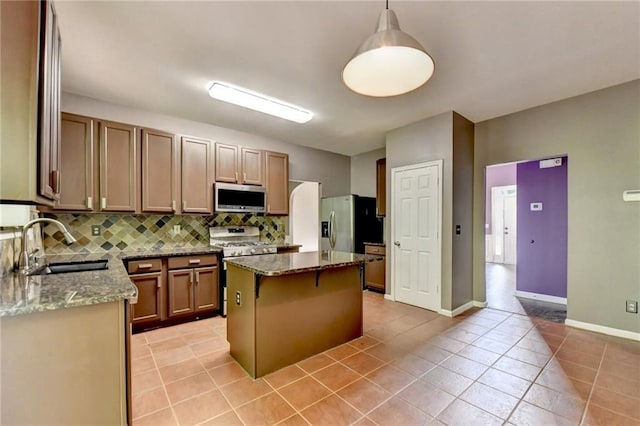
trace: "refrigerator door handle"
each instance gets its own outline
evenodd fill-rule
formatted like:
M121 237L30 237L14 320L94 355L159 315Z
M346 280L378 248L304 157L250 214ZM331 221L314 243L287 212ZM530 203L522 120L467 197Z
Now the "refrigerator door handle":
M336 241L335 226L335 211L332 210L330 214L329 225L329 241L331 249L335 248Z

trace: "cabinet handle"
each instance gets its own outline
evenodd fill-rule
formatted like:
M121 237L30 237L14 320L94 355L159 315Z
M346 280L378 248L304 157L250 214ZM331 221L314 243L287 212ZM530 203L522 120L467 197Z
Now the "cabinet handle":
M199 283L199 271L194 271L195 277L195 284L198 285Z
M92 209L93 205L93 201L91 196L87 197L86 205L88 209Z
M174 200L172 200L171 205L172 212L173 210L175 213L176 209L176 201Z
M157 289L161 289L161 283L159 279L157 282Z
M200 264L201 260L199 259L190 259L189 262L189 264Z
M61 174L59 170L52 170L51 173L51 183L52 189L55 194L59 194L60 192L60 176Z
M235 175L235 180L237 184L238 181L238 173L236 170Z
M187 207L187 202L188 201L184 200L182 202L182 208L183 212L186 211Z
M190 274L189 281L190 279L190 284L193 284L194 280L194 272L195 271L191 270L189 276Z
M101 203L100 205L101 209L106 209L107 203L107 201L106 197L101 197Z
M268 203L267 208L267 212L270 212L271 211L270 206Z
M148 264L140 264L138 265L138 269L148 269L152 268L153 265L150 263Z
M246 175L246 172L243 172L243 180L245 183L247 179Z

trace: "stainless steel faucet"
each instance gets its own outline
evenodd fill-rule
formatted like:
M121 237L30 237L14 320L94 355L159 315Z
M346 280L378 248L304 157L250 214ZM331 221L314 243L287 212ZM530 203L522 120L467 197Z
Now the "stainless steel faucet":
M62 223L54 219L48 218L38 218L28 222L23 226L21 239L22 241L22 249L19 268L22 273L29 273L31 266L31 260L27 245L27 235L28 229L37 223L41 223L43 222L55 224L63 234L67 244L71 244L77 241L66 228Z

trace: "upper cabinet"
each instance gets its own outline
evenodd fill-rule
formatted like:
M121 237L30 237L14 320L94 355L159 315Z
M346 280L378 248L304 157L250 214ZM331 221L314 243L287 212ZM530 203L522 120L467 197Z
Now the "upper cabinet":
M57 194L60 180L58 158L60 56L60 35L53 6L50 2L20 1L0 1L0 36L1 40L0 59L0 90L3 108L0 113L0 152L0 200L38 203L52 206Z
M137 204L139 171L137 139L136 135L137 131L136 127L125 124L102 121L99 125L100 177L100 211L136 212Z
M155 130L141 129L142 176L142 212L175 213L177 208L177 186L176 182L178 173L177 146L175 135L169 133Z
M262 151L238 146L220 143L215 143L215 182L222 182L263 186L263 158Z
M376 213L378 217L382 217L386 216L386 158L383 158L376 161Z
M188 137L182 137L181 142L181 186L182 200L181 207L183 213L192 213L211 214L213 211L212 198L213 171L212 142L208 140Z
M60 189L59 198L54 207L60 210L89 211L93 209L94 191L94 178L95 174L94 169L95 141L94 137L95 125L95 119L63 113L61 120L61 136L59 150L61 163L60 168L65 172L60 174Z
M288 155L283 153L265 151L265 177L267 200L267 214L276 215L288 215L289 210L288 175Z

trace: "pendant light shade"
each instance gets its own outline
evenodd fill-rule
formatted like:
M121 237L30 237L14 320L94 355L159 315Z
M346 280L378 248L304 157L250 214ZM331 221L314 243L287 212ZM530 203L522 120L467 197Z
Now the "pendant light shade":
M364 95L376 97L386 97L399 95L412 91L426 83L434 73L434 62L417 40L401 30L396 15L392 10L385 8L380 15L376 31L359 48L345 67L342 75L344 83L354 92Z

